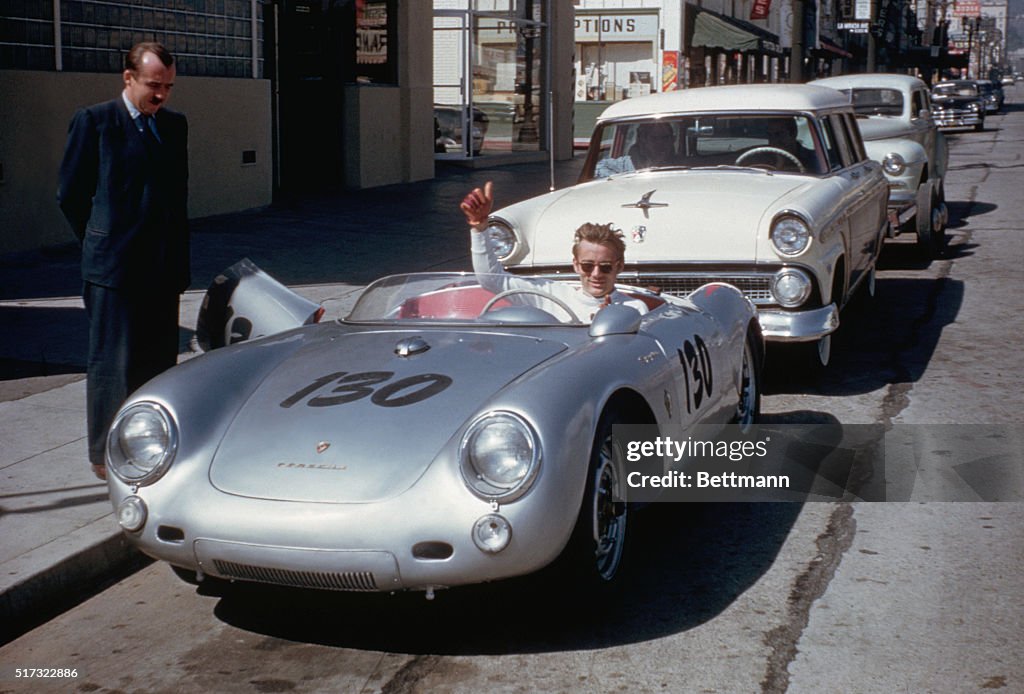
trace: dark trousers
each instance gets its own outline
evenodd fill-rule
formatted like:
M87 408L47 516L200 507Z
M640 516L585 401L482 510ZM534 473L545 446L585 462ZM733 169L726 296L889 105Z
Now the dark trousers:
M147 289L115 289L87 283L82 291L89 324L89 338L87 368L87 423L89 458L92 464L103 464L107 432L118 410L130 394L147 381L176 363L178 352L178 330L179 294L175 291Z

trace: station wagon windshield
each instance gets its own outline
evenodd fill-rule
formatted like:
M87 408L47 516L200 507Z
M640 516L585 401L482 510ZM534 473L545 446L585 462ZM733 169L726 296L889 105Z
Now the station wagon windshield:
M824 171L812 122L806 116L790 114L714 114L692 114L654 119L613 121L600 124L593 137L581 181L642 170L739 166L817 175Z

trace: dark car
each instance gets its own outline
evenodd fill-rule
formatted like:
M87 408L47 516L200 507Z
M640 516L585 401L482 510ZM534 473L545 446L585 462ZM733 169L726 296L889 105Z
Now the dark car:
M1001 86L997 90L993 82L989 80L980 79L975 81L978 87L978 91L985 105L985 109L987 113L996 113L1001 109L1004 98Z
M936 84L932 90L932 111L935 122L941 128L952 128L971 127L979 131L984 129L986 108L975 80L953 80Z
M462 107L455 105L434 104L435 153L454 152L459 152L463 151L464 142L463 138ZM474 108L472 114L473 121L471 134L472 150L473 155L480 154L489 123L489 116L478 108Z

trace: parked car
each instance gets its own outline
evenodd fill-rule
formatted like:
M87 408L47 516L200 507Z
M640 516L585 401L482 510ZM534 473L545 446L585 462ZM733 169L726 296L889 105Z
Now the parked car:
M1016 80L1015 80L1014 76L1010 75L1004 75L1000 81L1002 86L1013 86Z
M609 106L598 119L577 185L497 210L489 220L500 258L512 272L556 278L574 277L567 253L576 228L585 222L612 222L623 230L629 246L622 281L681 296L712 280L734 284L756 305L766 340L810 343L822 364L828 364L832 333L839 326L839 312L861 283L873 292L876 261L887 229L888 186L879 164L867 157L849 98L827 87L803 85L750 85L698 88L628 99ZM659 131L664 140L658 145L662 161L651 161L639 151L647 135Z
M461 107L453 105L434 104L435 153L442 153L449 152L460 153L464 151L463 121L463 112ZM487 114L479 108L473 108L472 113L472 128L471 132L472 154L480 155L489 124L489 119Z
M934 84L932 91L932 110L937 126L944 128L954 128L973 127L977 132L985 128L985 105L976 83L972 80L953 80Z
M625 304L608 305L592 319L576 317L549 292L550 284L514 277L515 287L495 294L486 274L432 273L386 277L369 285L345 319L316 322L317 307L278 284L246 261L217 277L203 303L198 339L210 351L165 372L130 396L110 430L107 461L110 498L127 539L146 554L169 563L187 580L214 578L350 591L433 590L527 574L555 562L574 589L607 587L618 577L632 511L625 502L624 442L611 436L618 424L645 424L680 442L700 432L750 428L758 414L762 349L755 309L733 286L712 284L684 299L619 287L651 308L645 315Z
M981 97L985 106L986 113L998 113L1002 107L1003 97L1001 86L997 89L994 83L989 80L979 79L974 81L977 85L979 94Z
M929 90L922 80L908 75L868 73L824 78L810 83L839 89L851 99L868 155L881 164L889 184L889 230L893 236L905 231L916 235L918 245L927 257L932 257L942 250L948 214L945 201L944 180L948 162L948 149L945 137L938 129L932 114Z

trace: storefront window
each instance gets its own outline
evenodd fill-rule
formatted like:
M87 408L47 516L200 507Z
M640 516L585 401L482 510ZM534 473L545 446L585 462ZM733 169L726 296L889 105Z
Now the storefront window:
M435 152L442 158L541 150L545 109L544 60L546 36L543 20L548 0L434 0L434 53Z
M644 95L658 91L661 80L661 56L659 50L659 18L657 13L638 13L618 14L577 12L575 23L575 37L578 59L576 101L615 101Z

